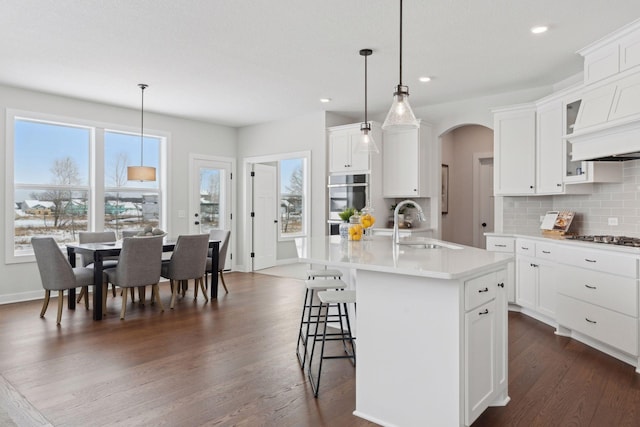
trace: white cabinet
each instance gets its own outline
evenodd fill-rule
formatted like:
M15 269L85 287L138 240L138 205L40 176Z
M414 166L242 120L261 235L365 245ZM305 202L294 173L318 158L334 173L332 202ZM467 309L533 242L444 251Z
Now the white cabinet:
M421 122L418 129L401 130L393 129L383 131L383 197L388 198L415 197L431 197L429 174L429 154L431 147L431 127Z
M548 194L563 193L564 188L563 181L564 174L563 155L563 107L561 99L556 99L538 106L536 114L536 192Z
M504 281L506 277L506 269L469 280L465 284L465 371L465 425L471 425L480 414L502 393L506 392L507 380L507 313Z
M557 264L551 260L556 256L557 246L524 239L517 239L516 244L517 257L516 264L516 301L520 306L530 309L534 312L544 316L549 320L555 319L556 309Z
M329 172L337 174L368 173L370 170L369 153L356 151L361 134L360 127L360 123L328 128L329 150ZM379 124L372 122L372 131L374 139L379 143L381 140L381 132Z
M494 195L524 195L535 194L535 141L535 127L536 113L534 105L528 104L494 111Z
M486 250L489 251L514 254L515 250L515 238L511 237L497 236L486 235ZM505 272L504 280L506 292L506 296L508 303L515 303L515 261L511 261L507 266L507 270Z

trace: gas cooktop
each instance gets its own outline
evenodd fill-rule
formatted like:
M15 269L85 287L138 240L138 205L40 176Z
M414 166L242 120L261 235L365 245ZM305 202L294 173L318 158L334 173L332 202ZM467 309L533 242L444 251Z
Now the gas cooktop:
M640 247L640 238L634 237L621 236L605 235L576 235L572 236L567 236L566 239L569 240L575 240L589 242L609 244L624 246L635 247Z

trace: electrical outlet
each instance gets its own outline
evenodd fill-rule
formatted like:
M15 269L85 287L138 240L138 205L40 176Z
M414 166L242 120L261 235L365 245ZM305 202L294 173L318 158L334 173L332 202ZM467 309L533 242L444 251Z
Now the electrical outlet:
M608 225L611 226L617 226L618 224L618 218L616 217L612 217L608 218Z

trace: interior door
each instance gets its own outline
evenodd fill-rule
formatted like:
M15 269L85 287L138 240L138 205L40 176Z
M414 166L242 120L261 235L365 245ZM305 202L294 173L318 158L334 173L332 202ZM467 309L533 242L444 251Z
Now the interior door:
M478 194L474 199L474 203L477 203L474 212L478 212L477 217L474 214L474 246L484 249L486 248L486 240L485 233L494 231L494 205L493 182L493 158L487 157L481 157L477 159L477 182L476 187Z
M232 162L207 158L192 157L190 164L190 186L189 207L190 222L189 233L194 234L207 233L212 229L218 229L231 230L231 186ZM227 258L225 266L231 266L230 258L232 253L231 242L227 252Z
M253 260L253 270L258 270L270 267L275 266L276 260L278 216L277 203L277 167L263 164L254 164L253 191L253 251L254 255Z

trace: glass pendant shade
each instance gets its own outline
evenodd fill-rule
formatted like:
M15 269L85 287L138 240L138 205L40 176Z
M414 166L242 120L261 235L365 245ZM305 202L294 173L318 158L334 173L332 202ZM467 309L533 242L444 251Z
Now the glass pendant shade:
M414 129L419 127L418 122L413 112L409 103L409 98L408 87L399 85L394 94L393 102L391 107L382 126L383 130L391 127L398 128Z
M156 181L156 170L154 167L142 166L129 166L127 169L127 179L133 181Z
M361 123L361 134L355 151L361 152L372 153L379 153L379 150L373 136L370 123Z

